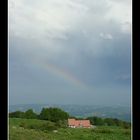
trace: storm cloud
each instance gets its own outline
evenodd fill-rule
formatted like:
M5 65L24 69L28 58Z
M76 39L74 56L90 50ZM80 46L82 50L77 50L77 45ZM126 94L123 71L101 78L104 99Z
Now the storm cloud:
M99 0L101 1L93 0L50 0L9 0L9 94L10 104L25 103L48 103L95 104L130 104L131 94L131 17L131 0L124 0L120 1L116 0Z

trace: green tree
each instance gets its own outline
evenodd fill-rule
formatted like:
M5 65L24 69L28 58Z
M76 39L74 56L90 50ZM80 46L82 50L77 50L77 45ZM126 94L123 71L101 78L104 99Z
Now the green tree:
M108 118L104 119L104 120L107 125L111 126L115 125L114 121L112 120L114 119Z
M36 119L37 118L37 114L35 113L34 113L32 109L28 109L25 113L25 118L28 119Z
M12 118L24 118L25 117L25 113L21 111L17 111L9 113L9 117Z
M56 122L60 120L64 120L68 119L69 115L67 112L65 112L62 110L58 108L43 108L39 116L39 118L43 120L47 120L51 121Z
M91 124L96 125L104 125L104 120L101 118L94 116L95 117L90 117L86 118L89 119L91 123Z
M48 108L43 108L41 111L40 115L39 116L40 119L45 120L50 120L51 116L49 111Z

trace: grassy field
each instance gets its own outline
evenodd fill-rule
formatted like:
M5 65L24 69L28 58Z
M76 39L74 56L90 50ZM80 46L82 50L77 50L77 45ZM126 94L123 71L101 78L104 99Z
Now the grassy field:
M43 129L41 130L33 129L32 130L30 126L37 125L41 125L46 124L46 121L31 119L24 119L10 118L9 121L9 140L131 140L131 130L129 129L125 129L117 127L109 126L103 126L97 127L94 129L89 129L79 128L75 129L69 128L59 128L56 132Z

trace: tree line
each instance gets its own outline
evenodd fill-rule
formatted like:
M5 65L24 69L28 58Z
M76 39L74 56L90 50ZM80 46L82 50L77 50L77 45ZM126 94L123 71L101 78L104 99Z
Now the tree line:
M61 120L67 120L69 116L70 115L66 112L58 108L54 108L50 107L51 108L43 108L40 113L41 114L37 114L32 110L34 109L28 109L28 110L24 112L20 111L17 111L9 113L9 117L12 118L18 118L33 119L48 120L48 121L57 122Z
M87 117L86 119L90 120L91 124L96 125L100 126L98 125L111 126L119 126L125 128L130 128L131 127L131 123L129 122L124 121L114 118L102 118L94 116L92 117Z
M66 124L66 121L68 118L83 119L85 118L79 118L70 116L68 113L58 108L54 108L50 107L51 108L42 108L41 112L39 113L41 114L37 114L32 110L34 109L28 109L28 110L24 112L20 111L17 111L9 113L9 117L12 118L19 118L32 119L36 119L45 120L53 122L60 124L60 122L65 124ZM91 117L87 117L86 119L90 120L90 121L92 125L97 125L97 126L101 125L114 126L119 126L125 128L129 128L131 127L131 123L124 121L114 118L102 118L95 116Z

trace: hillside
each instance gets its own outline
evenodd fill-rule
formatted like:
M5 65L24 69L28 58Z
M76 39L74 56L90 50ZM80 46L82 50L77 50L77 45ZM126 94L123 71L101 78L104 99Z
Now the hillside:
M119 127L109 126L99 126L94 129L74 128L76 129L70 128L58 128L57 131L42 129L36 129L41 125L46 124L47 121L42 120L30 119L12 118L10 118L9 121L9 140L94 140L131 140L131 130L129 129L124 129ZM33 128L34 124L36 127ZM46 125L43 126L46 127ZM31 127L32 125L32 129Z

